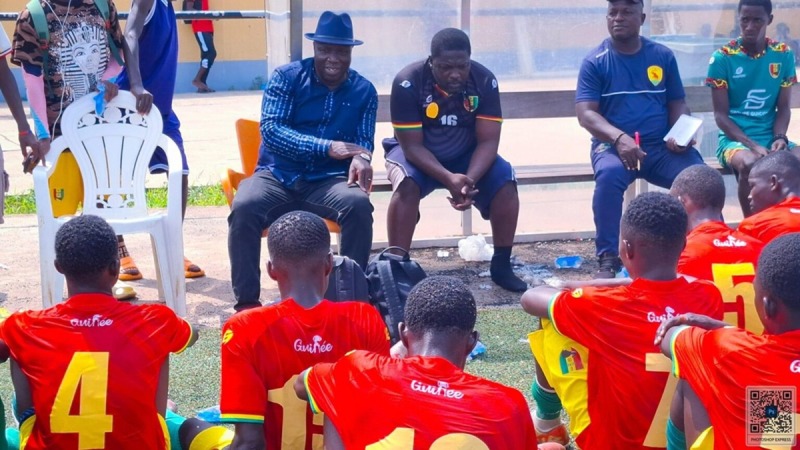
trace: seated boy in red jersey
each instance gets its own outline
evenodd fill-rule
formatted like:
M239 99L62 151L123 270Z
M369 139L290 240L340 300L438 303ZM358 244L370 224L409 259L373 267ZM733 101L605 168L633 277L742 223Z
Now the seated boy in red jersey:
M760 159L753 165L748 180L751 189L749 197L753 215L743 219L738 228L741 233L749 235L767 244L773 239L784 234L800 231L800 159L787 151L778 151L770 154Z
M724 320L730 324L760 334L763 329L755 309L755 296L752 283L755 272L755 266L763 245L759 240L731 229L721 219L726 196L724 180L719 172L707 165L696 165L683 170L672 184L670 194L681 202L687 212L689 224L686 246L680 256L677 268L678 273L713 282L721 292L724 304Z
M796 396L800 386L797 369L800 352L800 239L800 233L792 233L777 238L765 247L758 261L755 285L757 311L766 331L760 336L720 321L694 314L682 314L663 323L657 332L656 343L664 354L672 358L674 375L687 382L698 400L691 406L695 418L686 421L686 435L688 442L696 442L692 448L706 449L761 448L797 448L798 442L796 420L799 410ZM766 401L771 394L775 399L770 402ZM788 397L778 397L783 393L788 393ZM793 431L787 432L786 423Z
M559 393L561 397L585 396L590 422L575 439L580 448L594 449L629 448L665 448L669 407L676 381L669 377L669 362L656 353L649 335L655 331L660 323L680 313L694 311L722 318L722 302L719 292L710 282L699 280L691 282L677 275L676 265L684 245L688 221L686 213L678 200L662 193L646 193L633 200L623 216L621 226L620 255L633 280L629 286L607 287L587 287L571 290L561 290L546 286L535 287L522 295L522 307L531 315L550 320L558 332L587 348L590 362L586 366L586 384L589 389Z
M65 302L44 310L21 312L11 315L2 325L2 337L11 352L11 371L16 397L16 416L20 418L21 438L26 450L99 448L128 449L168 449L163 418L166 411L169 353L179 353L195 342L197 335L189 324L164 305L136 306L117 301L111 294L119 273L119 263L116 234L104 220L95 216L83 215L66 222L57 232L55 268L65 276L69 297Z
M230 318L223 328L221 355L221 416L224 422L235 423L235 434L231 449L308 450L322 448L323 417L313 415L307 402L297 398L293 389L294 381L304 369L318 362L334 362L352 350L362 349L389 355L389 335L381 316L370 304L358 302L333 303L323 298L332 266L329 231L320 217L306 211L293 211L282 216L270 226L268 238L269 259L267 270L271 278L277 281L282 302L240 312Z
M475 300L464 283L453 277L433 276L425 279L412 289L407 299L404 321L400 325L401 339L408 351L407 358L393 358L362 351L352 352L334 364L318 364L303 373L294 385L299 398L307 398L314 412L325 412L325 449L383 448L412 449L481 449L504 450L536 449L536 437L525 400L519 391L463 372L466 359L478 340L478 334L474 329L477 314Z

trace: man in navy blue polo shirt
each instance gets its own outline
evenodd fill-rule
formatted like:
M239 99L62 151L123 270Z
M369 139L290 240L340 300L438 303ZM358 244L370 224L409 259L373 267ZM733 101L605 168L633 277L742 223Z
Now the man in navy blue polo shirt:
M352 47L363 43L354 39L350 15L325 11L320 18L315 32L304 35L314 42L314 57L279 67L273 74L265 90L262 106L261 127L262 142L256 174L241 182L228 219L229 227L228 244L236 311L259 306L261 232L283 214L293 210L305 210L337 222L342 229L341 252L365 268L372 242L373 208L368 197L372 182L371 161L378 99L376 89L368 80L350 68Z
M596 229L596 248L600 267L595 278L613 278L621 268L619 253L619 237L624 191L637 177L659 186L669 188L677 175L687 166L703 163L702 156L692 147L679 147L674 140L664 143L663 138L681 114L691 114L685 102L685 95L674 54L667 48L639 35L645 17L642 0L608 0L607 25L610 36L586 56L580 70L576 95L576 113L581 126L592 134L591 157L596 182L593 200L593 210ZM639 144L636 140L637 132L640 137Z

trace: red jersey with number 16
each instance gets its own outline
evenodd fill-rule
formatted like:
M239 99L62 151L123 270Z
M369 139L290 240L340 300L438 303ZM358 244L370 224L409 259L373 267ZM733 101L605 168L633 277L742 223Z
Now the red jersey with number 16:
M587 347L591 360L587 367L589 425L578 437L577 444L583 449L641 449L666 447L666 426L670 404L677 381L670 377L670 362L653 343L657 329L664 320L683 313L693 312L722 319L722 301L718 290L711 282L699 280L689 283L684 277L669 281L656 281L636 278L629 286L608 288L591 287L561 292L550 303L550 317L558 332Z
M306 402L297 398L293 386L298 375L304 370L319 362L334 362L352 350L365 349L389 355L389 335L381 316L373 306L359 302L332 302L325 300L310 309L303 308L292 299L286 299L277 304L240 312L231 317L223 329L221 356L221 416L224 422L263 424L267 450L309 450L322 448L323 417L313 415Z
M345 448L350 449L378 448L395 449L481 449L504 450L536 449L536 438L527 404L519 391L464 372L443 358L418 356L401 359L393 358L357 350L334 364L317 364L308 372L305 381L311 406L315 412L324 412L326 416L337 428Z
M12 314L2 325L2 337L29 383L36 415L32 432L25 450L44 449L167 449L161 420L155 402L161 367L171 352L180 352L189 344L192 335L191 326L164 305L130 305L105 294L81 294L51 308Z

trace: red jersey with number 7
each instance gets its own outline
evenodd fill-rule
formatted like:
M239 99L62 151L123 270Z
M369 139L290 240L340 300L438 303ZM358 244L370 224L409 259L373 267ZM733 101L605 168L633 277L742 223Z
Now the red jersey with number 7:
M322 450L323 421L321 416L314 416L306 402L297 398L293 386L298 374L318 362L334 362L352 350L365 349L389 355L389 334L381 316L373 306L359 302L332 302L325 300L310 309L303 308L292 299L286 299L277 304L240 312L231 317L223 328L221 355L221 416L224 422L263 424L268 450Z
M80 294L72 297L65 302L44 310L21 312L12 315L2 324L2 337L29 383L35 414L35 423L25 449L166 449L167 444L155 401L161 368L171 352L177 353L186 348L192 336L191 326L164 305L130 305L105 294Z
M800 448L797 419L800 408L797 396L800 386L800 330L774 335L755 335L745 330L734 328L724 328L710 331L688 326L673 336L672 344L675 376L687 381L707 410L713 433L713 449L755 448ZM783 441L772 440L781 433Z
M337 429L346 449L387 449L410 450L481 449L504 450L536 449L536 438L527 403L519 391L464 372L443 358L418 356L401 359L388 357L357 350L334 364L317 364L308 372L305 381L311 406L315 412L323 412Z
M669 281L634 280L628 287L589 287L562 292L555 296L550 305L550 317L558 332L587 347L591 360L587 367L589 425L577 438L578 446L587 449L633 449L666 448L666 424L676 381L670 377L670 362L653 343L657 329L662 321L680 314L692 312L707 315L718 319L722 319L722 302L719 291L711 282L699 280L689 283L684 277Z
M759 240L731 229L722 221L713 221L704 223L691 230L687 236L686 246L680 257L678 264L678 273L713 282L721 292L725 310L724 320L731 325L747 329L757 334L763 332L763 326L755 310L755 295L753 284L755 269L763 244Z

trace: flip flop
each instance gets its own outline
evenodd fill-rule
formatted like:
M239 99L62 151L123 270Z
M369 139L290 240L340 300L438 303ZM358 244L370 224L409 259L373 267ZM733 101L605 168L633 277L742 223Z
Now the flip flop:
M198 266L186 258L184 258L184 262L185 278L197 278L205 276L205 272Z
M120 273L118 279L121 281L133 281L142 279L143 277L131 256L127 256L120 259Z
M121 281L117 281L113 288L113 296L118 300L122 301L136 299L137 294L133 287L130 285Z

